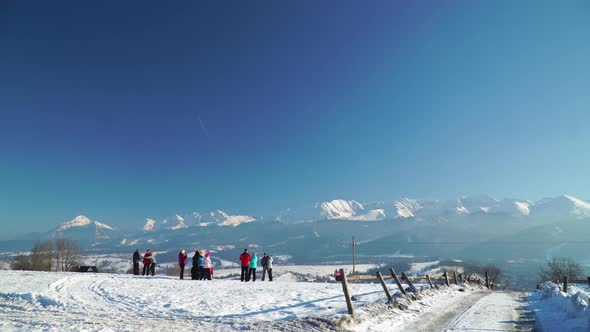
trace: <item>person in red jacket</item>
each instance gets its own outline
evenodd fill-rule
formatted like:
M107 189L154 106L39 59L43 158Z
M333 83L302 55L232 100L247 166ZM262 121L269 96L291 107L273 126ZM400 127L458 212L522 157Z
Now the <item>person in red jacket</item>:
M144 255L143 260L143 264L144 264L143 268L143 272L142 275L146 275L146 272L149 276L149 270L151 262L151 258L152 254L149 249L148 249Z
M248 252L248 249L244 249L244 252L240 255L241 271L241 282L244 282L246 276L248 272L249 266L251 260L251 256Z

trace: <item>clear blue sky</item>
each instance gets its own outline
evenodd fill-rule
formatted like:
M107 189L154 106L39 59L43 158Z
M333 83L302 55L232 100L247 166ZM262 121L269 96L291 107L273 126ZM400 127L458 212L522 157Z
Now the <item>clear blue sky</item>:
M590 163L590 5L586 0L546 3L535 1L357 1L353 2L333 1L187 1L176 3L141 1L10 1L0 1L0 221L6 234L35 230L44 231L79 214L116 225L141 224L146 216L160 218L178 212L219 208L234 213L260 215L334 198L349 198L361 201L392 200L400 196L443 198L479 193L532 199L565 193L590 199L589 173Z

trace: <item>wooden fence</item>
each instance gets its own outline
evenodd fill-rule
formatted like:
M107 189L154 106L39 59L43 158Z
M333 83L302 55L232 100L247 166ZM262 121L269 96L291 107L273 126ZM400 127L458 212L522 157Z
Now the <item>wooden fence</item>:
M568 289L568 284L588 284L588 285L590 289L590 276L586 278L588 279L586 280L568 280L568 276L564 276L562 280L563 280L563 292L567 293ZM556 281L556 284L559 284L559 281Z
M340 269L341 282L349 314L354 316L354 308L352 303L352 299L349 287L349 282L360 281L366 281L379 280L389 304L394 301L385 281L385 279L393 279L403 297L408 297L408 290L413 292L417 291L413 283L415 281L426 281L431 289L438 288L438 284L445 286L450 286L449 275L445 272L441 274L417 276L409 276L404 272L401 273L401 279L393 268L389 268L390 276L383 276L379 270L375 276L367 275L346 275L344 269ZM482 281L478 278L474 278L470 277L466 278L460 274L453 273L453 283L457 285L460 283L475 283L481 285ZM486 276L485 285L489 290L490 287L486 271ZM403 284L404 280L410 288L406 289Z

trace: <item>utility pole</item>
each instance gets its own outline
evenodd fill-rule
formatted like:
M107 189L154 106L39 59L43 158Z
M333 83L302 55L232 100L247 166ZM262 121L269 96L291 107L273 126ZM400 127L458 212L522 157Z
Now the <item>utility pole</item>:
M355 247L359 244L354 240L354 236L352 236L352 240L351 244L352 250L352 254L353 270L352 272L354 275L355 271Z

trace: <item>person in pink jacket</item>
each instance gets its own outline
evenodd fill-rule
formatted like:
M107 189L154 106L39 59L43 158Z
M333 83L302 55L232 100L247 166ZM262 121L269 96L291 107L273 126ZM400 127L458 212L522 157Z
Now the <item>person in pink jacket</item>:
M179 254L178 258L178 262L180 269L180 279L183 279L184 274L184 270L187 263L187 255L184 249L182 249Z

